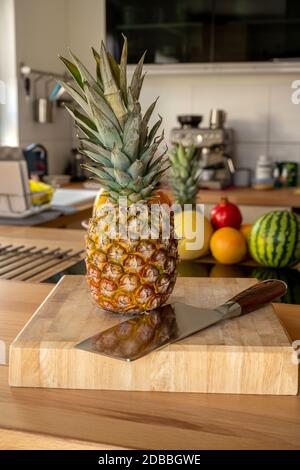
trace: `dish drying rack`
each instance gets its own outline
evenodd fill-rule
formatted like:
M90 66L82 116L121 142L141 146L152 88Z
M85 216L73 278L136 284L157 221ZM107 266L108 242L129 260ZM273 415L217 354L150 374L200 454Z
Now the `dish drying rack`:
M46 246L41 247L34 245L29 246L25 245L4 244L0 244L0 279L24 281L27 282L40 282L69 267L80 261L84 258L84 254L85 250L76 251L72 249L50 248Z

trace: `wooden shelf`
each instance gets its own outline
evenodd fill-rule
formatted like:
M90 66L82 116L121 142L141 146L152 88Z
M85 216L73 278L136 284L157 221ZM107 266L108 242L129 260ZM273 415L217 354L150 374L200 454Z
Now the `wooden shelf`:
M207 204L217 204L220 200L221 197L228 197L232 203L233 202L239 205L260 206L274 206L274 210L277 207L300 208L300 190L296 188L284 188L269 190L258 190L251 188L230 188L222 190L212 190L202 189L198 191L197 202ZM170 197L172 198L172 193L170 189L166 188Z

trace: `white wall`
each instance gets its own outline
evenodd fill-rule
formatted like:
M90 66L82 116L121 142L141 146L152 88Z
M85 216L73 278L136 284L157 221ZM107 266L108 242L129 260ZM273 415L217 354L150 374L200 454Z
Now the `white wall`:
M5 94L5 103L0 104L0 145L14 146L18 145L18 121L17 98L16 60L15 39L15 21L14 0L1 0L0 5L0 45L3 45L0 49L0 80L4 82Z
M101 40L104 39L105 31L105 0L66 0L68 10L67 15L68 41L68 45L92 72L95 68L95 63L91 49L92 45L95 49L100 49Z
M254 168L257 157L263 153L268 154L275 160L292 160L300 163L300 105L292 104L291 99L292 90L291 83L300 76L284 75L244 75L180 76L159 76L149 75L145 77L142 99L143 107L147 106L154 100L156 96L160 96L157 106L157 111L163 116L166 136L169 137L171 128L179 126L176 120L176 115L193 113L204 115L203 125L208 125L209 110L215 107L225 109L228 113L228 126L232 126L235 130L236 140L236 157L238 166Z
M90 0L85 2L81 0L14 0L16 17L16 60L18 65L22 62L33 68L52 72L61 73L65 72L64 66L58 58L58 54L67 55L68 46L77 53L88 66L92 64L91 46L99 46L104 30L104 15L101 16L104 0ZM23 147L33 142L42 143L49 151L49 173L62 173L70 156L70 152L73 145L73 127L71 119L64 109L54 109L54 122L49 124L40 124L33 121L32 112L33 103L31 99L26 99L22 80L19 78L18 88L19 102L19 145ZM37 95L41 97L46 94L43 80L37 84Z
M101 40L105 39L105 0L65 0L67 4L67 37L68 47L77 55L90 71L91 73L95 74L95 62L91 48L100 49ZM76 147L77 143L75 128L73 125L73 147Z
M58 53L65 53L67 42L67 6L65 0L15 0L16 16L16 36L17 64L24 63L32 68L61 73L64 69L58 58ZM70 121L66 115L65 110L54 108L54 122L49 124L40 124L33 121L33 106L34 92L30 100L25 97L23 82L19 77L19 144L22 148L33 142L43 144L49 151L49 173L62 173L69 157L72 144L72 130ZM45 94L45 82L39 80L36 95L42 98Z

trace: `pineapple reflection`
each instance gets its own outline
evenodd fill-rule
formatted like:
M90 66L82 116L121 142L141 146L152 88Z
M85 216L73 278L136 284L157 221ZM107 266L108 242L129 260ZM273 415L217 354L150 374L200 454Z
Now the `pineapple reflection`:
M97 352L121 359L128 360L134 360L164 345L177 336L178 329L176 321L175 309L171 305L166 305L158 309L135 317L121 323L97 335L92 338L92 346Z

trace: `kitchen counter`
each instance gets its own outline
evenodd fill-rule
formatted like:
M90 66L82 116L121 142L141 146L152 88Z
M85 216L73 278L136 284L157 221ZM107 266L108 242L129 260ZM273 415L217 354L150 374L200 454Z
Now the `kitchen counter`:
M237 448L300 448L300 398L294 397L152 393L136 392L30 389L8 388L8 365L0 365L0 449L47 448L54 449L169 448L189 449L220 448L228 449ZM0 285L0 339L9 345L53 287L48 284L35 284L1 280ZM0 243L12 242L78 249L83 247L84 231L21 227L5 227L0 227ZM276 304L276 311L293 340L300 338L300 306Z
M22 219L4 218L3 224L5 223L8 227L20 226L24 227L29 226L40 227L63 228L69 227L76 228L81 228L81 222L91 217L95 195L97 192L85 189L79 186L67 187L62 189L58 189L53 198L53 206L43 212Z
M298 193L296 188L284 188L269 190L258 190L251 188L230 188L223 190L207 190L203 189L198 192L198 201L204 203L211 203L215 204L219 202L221 197L226 196L233 202L239 205L271 206L278 207L284 206L289 207L300 208L300 192Z
M300 208L300 188L282 188L270 190L257 190L253 188L237 188L232 187L222 190L216 190L200 189L198 195L197 200L202 203L215 204L219 202L221 197L226 196L233 202L240 205L249 205L283 207L281 206ZM78 189L83 187L82 183L71 183L64 187L74 189ZM172 198L172 193L169 188L165 189Z
M0 449L9 449L47 448L54 449L118 449L122 448L159 449L300 449L300 397L197 394L178 394L151 392L132 392L14 388L8 387L8 365L0 365ZM8 346L52 288L47 284L36 284L0 281L0 338ZM292 339L300 339L300 307L276 304L276 311Z
M84 241L85 231L81 230L71 230L73 229L62 230L58 228L54 228L18 226L0 226L0 244L7 244L11 243L21 245L19 244L33 245L40 247L48 246L50 248L55 248L59 247L64 250L71 248L77 251L84 248Z
M300 209L300 194L295 193L295 188L284 188L273 190L256 190L252 188L229 188L225 190L209 190L201 189L198 194L197 201L206 205L206 214L208 214L213 206L219 202L221 197L226 196L233 202L239 205L243 213L245 223L252 223L261 215L266 212L276 209L292 208ZM76 210L74 213L62 215L53 220L39 224L40 227L63 228L69 227L80 228L82 221L91 217L93 205L93 200L82 203L78 203L73 205ZM83 189L83 183L71 183L63 187L67 189ZM166 190L172 199L172 193L170 189Z
M273 190L256 190L252 188L230 188L223 190L209 190L201 189L198 194L197 201L206 205L207 215L212 206L218 203L221 197L226 196L233 202L239 205L243 213L245 213L245 222L251 223L263 213L276 208L292 208L300 209L300 194L296 193L294 188L284 188ZM71 205L77 210L75 212L68 214L61 215L53 220L37 224L41 227L60 228L73 227L80 228L82 221L91 217L93 205L93 200L84 202ZM82 183L71 183L63 187L67 189L83 189ZM170 189L166 190L172 199L172 193Z

